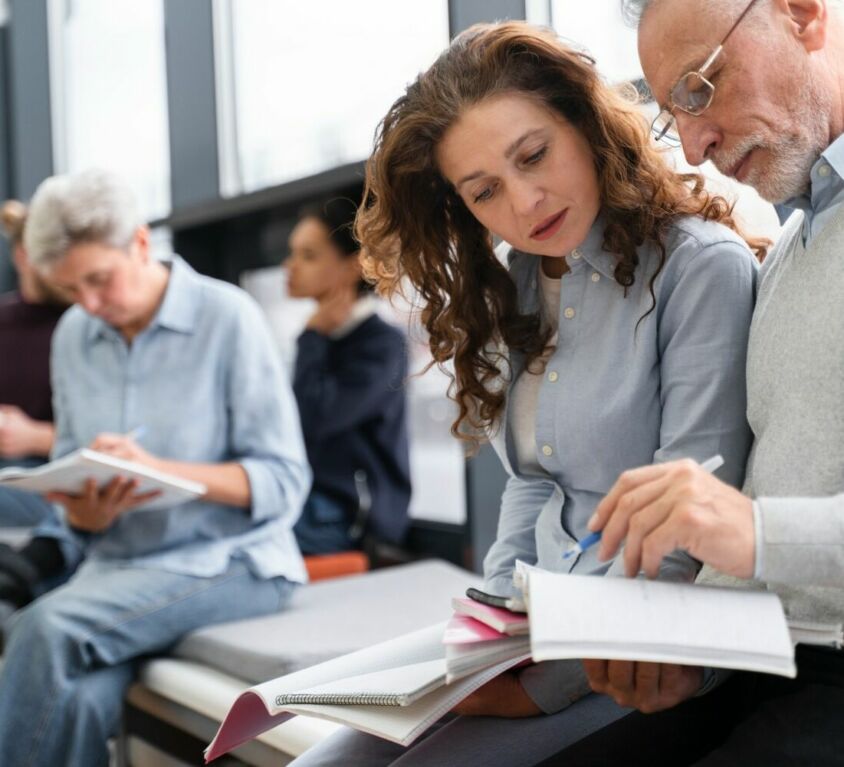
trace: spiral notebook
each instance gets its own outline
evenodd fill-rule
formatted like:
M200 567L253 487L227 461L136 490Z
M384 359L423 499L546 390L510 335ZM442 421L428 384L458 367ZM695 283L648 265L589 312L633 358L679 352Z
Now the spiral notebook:
M250 688L235 701L206 752L206 761L210 761L295 715L306 715L331 720L403 745L409 745L458 703L489 680L526 659L529 653L526 640L518 655L480 659L464 668L466 675L451 684L446 683L446 651L442 638L447 623L443 622Z

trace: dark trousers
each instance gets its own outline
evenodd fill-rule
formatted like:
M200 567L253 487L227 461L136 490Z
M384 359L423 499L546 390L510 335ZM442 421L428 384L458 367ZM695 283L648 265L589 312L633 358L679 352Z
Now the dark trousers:
M794 680L764 674L738 673L713 692L666 711L648 715L635 712L582 740L542 763L541 767L697 767L819 767L844 764L844 652L800 646L797 651L798 677Z

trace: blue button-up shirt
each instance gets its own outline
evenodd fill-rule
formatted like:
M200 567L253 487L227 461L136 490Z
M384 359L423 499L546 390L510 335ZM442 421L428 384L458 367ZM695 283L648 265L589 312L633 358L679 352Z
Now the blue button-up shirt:
M741 485L751 438L746 420L745 357L754 297L756 262L744 242L728 228L695 218L684 218L669 230L665 243L668 260L654 283L654 311L648 283L658 264L658 249L649 242L639 248L636 281L626 292L613 278L617 258L603 249L603 220L599 217L585 242L566 259L571 272L562 277L558 343L545 368L535 419L536 457L547 477L524 476L516 462L508 411L492 441L510 477L501 504L498 536L485 561L486 588L495 593L511 593L512 567L516 557L555 571L606 572L607 566L597 561L595 546L576 559L562 560L563 549L589 532L585 526L598 503L625 469L688 456L701 461L720 453L726 461L718 476L735 486ZM511 271L524 313L538 311L538 273L540 257L511 251ZM693 577L687 558L675 557L672 577ZM523 371L523 355L511 353L511 382Z
M292 531L311 481L295 401L278 362L266 323L258 306L239 288L195 273L181 258L173 257L164 300L151 323L129 345L117 330L77 306L66 312L54 335L51 362L56 423L55 458L89 444L101 432L124 433L143 425L145 449L162 458L201 463L237 462L247 471L252 503L248 510L199 500L163 510L129 510L105 532L84 537L88 563L119 562L199 576L213 576L226 570L232 557L243 557L258 577L284 576L296 582L307 579Z
M803 194L788 200L783 204L775 207L782 223L797 209L804 213L802 236L804 245L808 246L834 216L840 205L844 204L844 133L831 143L814 164L810 173L810 184L808 190Z

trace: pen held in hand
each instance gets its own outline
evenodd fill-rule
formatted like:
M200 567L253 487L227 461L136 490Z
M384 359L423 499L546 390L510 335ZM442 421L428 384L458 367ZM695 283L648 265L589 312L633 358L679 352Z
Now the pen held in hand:
M129 439L133 440L135 442L140 442L144 437L146 433L146 429L144 425L140 425L127 432L124 436Z
M589 534L579 541L572 544L563 552L562 557L565 560L569 559L574 556L578 556L586 550L600 541L602 534L600 530ZM724 461L722 456L718 454L701 463L701 468L710 473L714 472L723 465Z

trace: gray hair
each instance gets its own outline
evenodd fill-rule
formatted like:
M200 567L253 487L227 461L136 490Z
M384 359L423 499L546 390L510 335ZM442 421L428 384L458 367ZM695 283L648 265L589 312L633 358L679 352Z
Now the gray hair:
M41 182L32 199L24 235L24 243L30 262L38 268L47 268L63 258L69 249L78 244L95 243L122 249L128 247L138 227L143 223L138 212L134 196L126 184L116 176L100 170L90 170L75 174L53 176Z
M622 13L627 23L634 27L638 27L645 13L649 7L660 0L621 0ZM707 0L706 7L707 11L711 11L722 12L732 7L736 7L740 5L739 0ZM844 0L828 0L828 5L838 10L844 10ZM742 0L746 3L750 0Z

